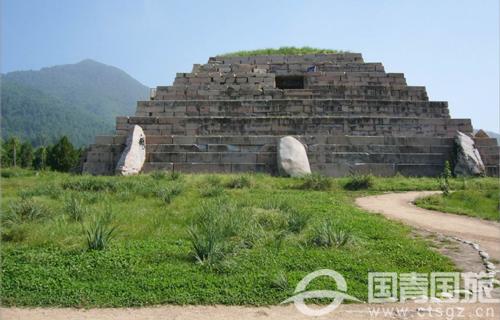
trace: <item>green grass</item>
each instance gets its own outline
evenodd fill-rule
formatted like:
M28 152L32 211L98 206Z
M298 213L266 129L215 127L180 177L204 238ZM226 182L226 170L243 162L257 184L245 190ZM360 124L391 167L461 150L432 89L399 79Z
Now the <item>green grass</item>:
M349 178L333 179L327 190L301 189L305 179L272 177L260 174L240 176L226 175L183 175L174 177L158 174L129 177L100 177L78 176L51 172L14 174L5 168L7 178L1 179L2 195L2 247L1 291L4 305L35 306L115 307L160 304L216 304L261 305L277 304L290 296L299 280L312 271L327 267L343 274L347 281L348 293L363 300L367 300L367 273L372 271L423 272L455 270L450 260L431 250L427 242L410 238L410 228L358 209L352 202L355 197L384 190L437 189L436 179L374 178L373 186L364 191L346 191L343 187ZM32 218L8 219L12 204L30 200L27 212L38 206L44 210ZM100 229L96 227L95 218L107 210L113 211L112 222ZM498 186L495 179L484 178L467 181L470 186ZM89 229L92 236L101 250L88 250ZM327 279L318 279L312 288L331 288ZM204 252L215 253L209 263ZM459 186L464 182L452 179L452 185ZM102 238L113 227L112 237ZM326 223L330 226L324 230L320 226ZM71 210L85 212L73 214Z
M471 189L467 188L466 190L460 190L453 192L448 196L438 195L434 195L416 200L416 205L421 207L433 210L470 216L489 220L498 221L500 220L500 200L498 188L488 189Z
M348 51L314 48L306 46L302 47L284 46L285 47L273 48L268 48L252 50L245 50L227 53L218 56L229 57L250 56L271 55L294 55L317 54L342 53L348 52Z

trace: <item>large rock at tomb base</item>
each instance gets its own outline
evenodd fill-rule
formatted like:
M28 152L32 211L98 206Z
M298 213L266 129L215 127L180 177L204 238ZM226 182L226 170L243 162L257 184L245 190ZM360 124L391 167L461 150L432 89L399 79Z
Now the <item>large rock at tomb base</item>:
M116 174L125 176L138 174L142 170L146 157L146 140L145 135L142 128L138 125L134 125L127 138L126 143L126 147L122 153L115 170Z
M306 150L303 144L292 136L287 136L280 139L277 150L278 154L277 155L278 167L280 174L293 177L298 177L306 175L311 173L310 167L308 159Z
M484 175L485 171L485 167L482 160L478 150L475 147L473 139L467 135L461 132L457 131L454 142L456 150L456 155L454 173L458 176L473 176Z

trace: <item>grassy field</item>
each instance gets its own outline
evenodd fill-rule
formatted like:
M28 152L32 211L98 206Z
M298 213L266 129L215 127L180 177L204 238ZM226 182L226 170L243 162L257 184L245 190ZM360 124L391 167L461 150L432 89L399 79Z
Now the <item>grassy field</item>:
M500 196L498 187L484 188L469 187L466 183L464 190L458 190L447 196L439 195L435 195L419 199L416 201L416 205L425 208L445 212L471 216L489 220L498 221L500 220Z
M368 184L352 183L352 178L331 179L315 176L305 179L278 178L265 175L173 175L161 173L131 177L96 177L5 169L2 173L2 253L1 288L4 305L47 306L138 306L156 304L223 304L256 305L277 304L290 296L299 280L310 272L323 268L334 269L346 278L349 294L363 300L367 299L367 273L371 271L423 272L455 270L450 261L431 250L427 242L411 238L409 228L374 214L369 214L355 207L352 200L357 196L389 190L438 189L436 179L408 179L400 177L370 180ZM499 188L496 179L483 178L468 181L469 186ZM330 284L327 279L318 279L311 287L324 288ZM452 185L459 189L463 182L452 180ZM347 189L366 188L357 192Z
M271 55L295 55L314 54L318 54L339 53L348 52L346 51L337 50L329 49L323 49L308 47L281 47L279 48L268 48L252 50L239 51L222 54L219 56L229 57L248 56Z

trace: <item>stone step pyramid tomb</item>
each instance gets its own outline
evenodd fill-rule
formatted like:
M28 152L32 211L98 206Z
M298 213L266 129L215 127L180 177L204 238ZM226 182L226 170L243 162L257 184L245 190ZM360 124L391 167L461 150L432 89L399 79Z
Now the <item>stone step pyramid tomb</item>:
M429 100L425 86L408 86L403 73L386 73L382 64L364 62L360 53L337 53L333 54L277 55L234 57L214 56L204 65L195 64L190 73L178 73L172 86L160 86L152 90L151 100L138 102L135 116L117 118L115 136L98 136L85 156L83 172L93 174L113 174L123 167L124 150L141 149L145 153L138 158L144 158L135 172L149 172L155 170L220 173L249 172L262 172L277 174L277 149L280 139L286 136L292 136L304 144L312 172L333 176L369 173L384 176L390 176L398 173L409 176L436 176L442 172L445 161L456 162L457 147L455 138L459 131L472 138L473 148L482 160L486 175L498 175L499 154L496 140L484 135L474 136L470 119L451 119L447 102ZM132 136L140 138L140 147L126 147Z

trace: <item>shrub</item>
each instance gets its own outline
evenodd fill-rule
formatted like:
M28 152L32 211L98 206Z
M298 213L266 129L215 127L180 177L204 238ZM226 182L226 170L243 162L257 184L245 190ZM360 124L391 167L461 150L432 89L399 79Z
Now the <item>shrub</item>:
M374 179L372 175L354 175L350 177L348 181L344 186L345 189L354 191L368 189L374 186Z
M48 212L47 208L37 202L31 198L25 198L11 204L10 209L10 219L15 219L21 221L30 221L38 219L47 216Z
M66 214L70 217L71 220L79 222L83 221L83 218L86 216L87 212L87 208L82 204L82 200L72 195L70 197L66 199L64 206L64 210Z
M438 179L438 181L440 188L443 193L444 196L448 196L450 193L451 189L449 179L452 177L451 168L449 161L446 161L444 167L443 171L441 175Z
M236 189L247 188L252 186L252 181L249 175L240 175L239 176L233 177L230 180L226 185L229 188Z
M110 242L114 236L117 227L113 223L113 215L111 209L107 208L102 214L94 215L92 221L84 228L84 232L86 236L87 242L87 246L89 250L102 250L108 247Z
M352 242L352 234L347 230L337 226L331 221L327 221L317 225L313 228L311 237L310 238L310 243L316 246L325 247L341 247L346 245Z
M332 180L328 177L315 173L304 176L302 179L302 183L299 187L300 189L309 190L316 190L318 191L327 190L331 189L332 185Z

